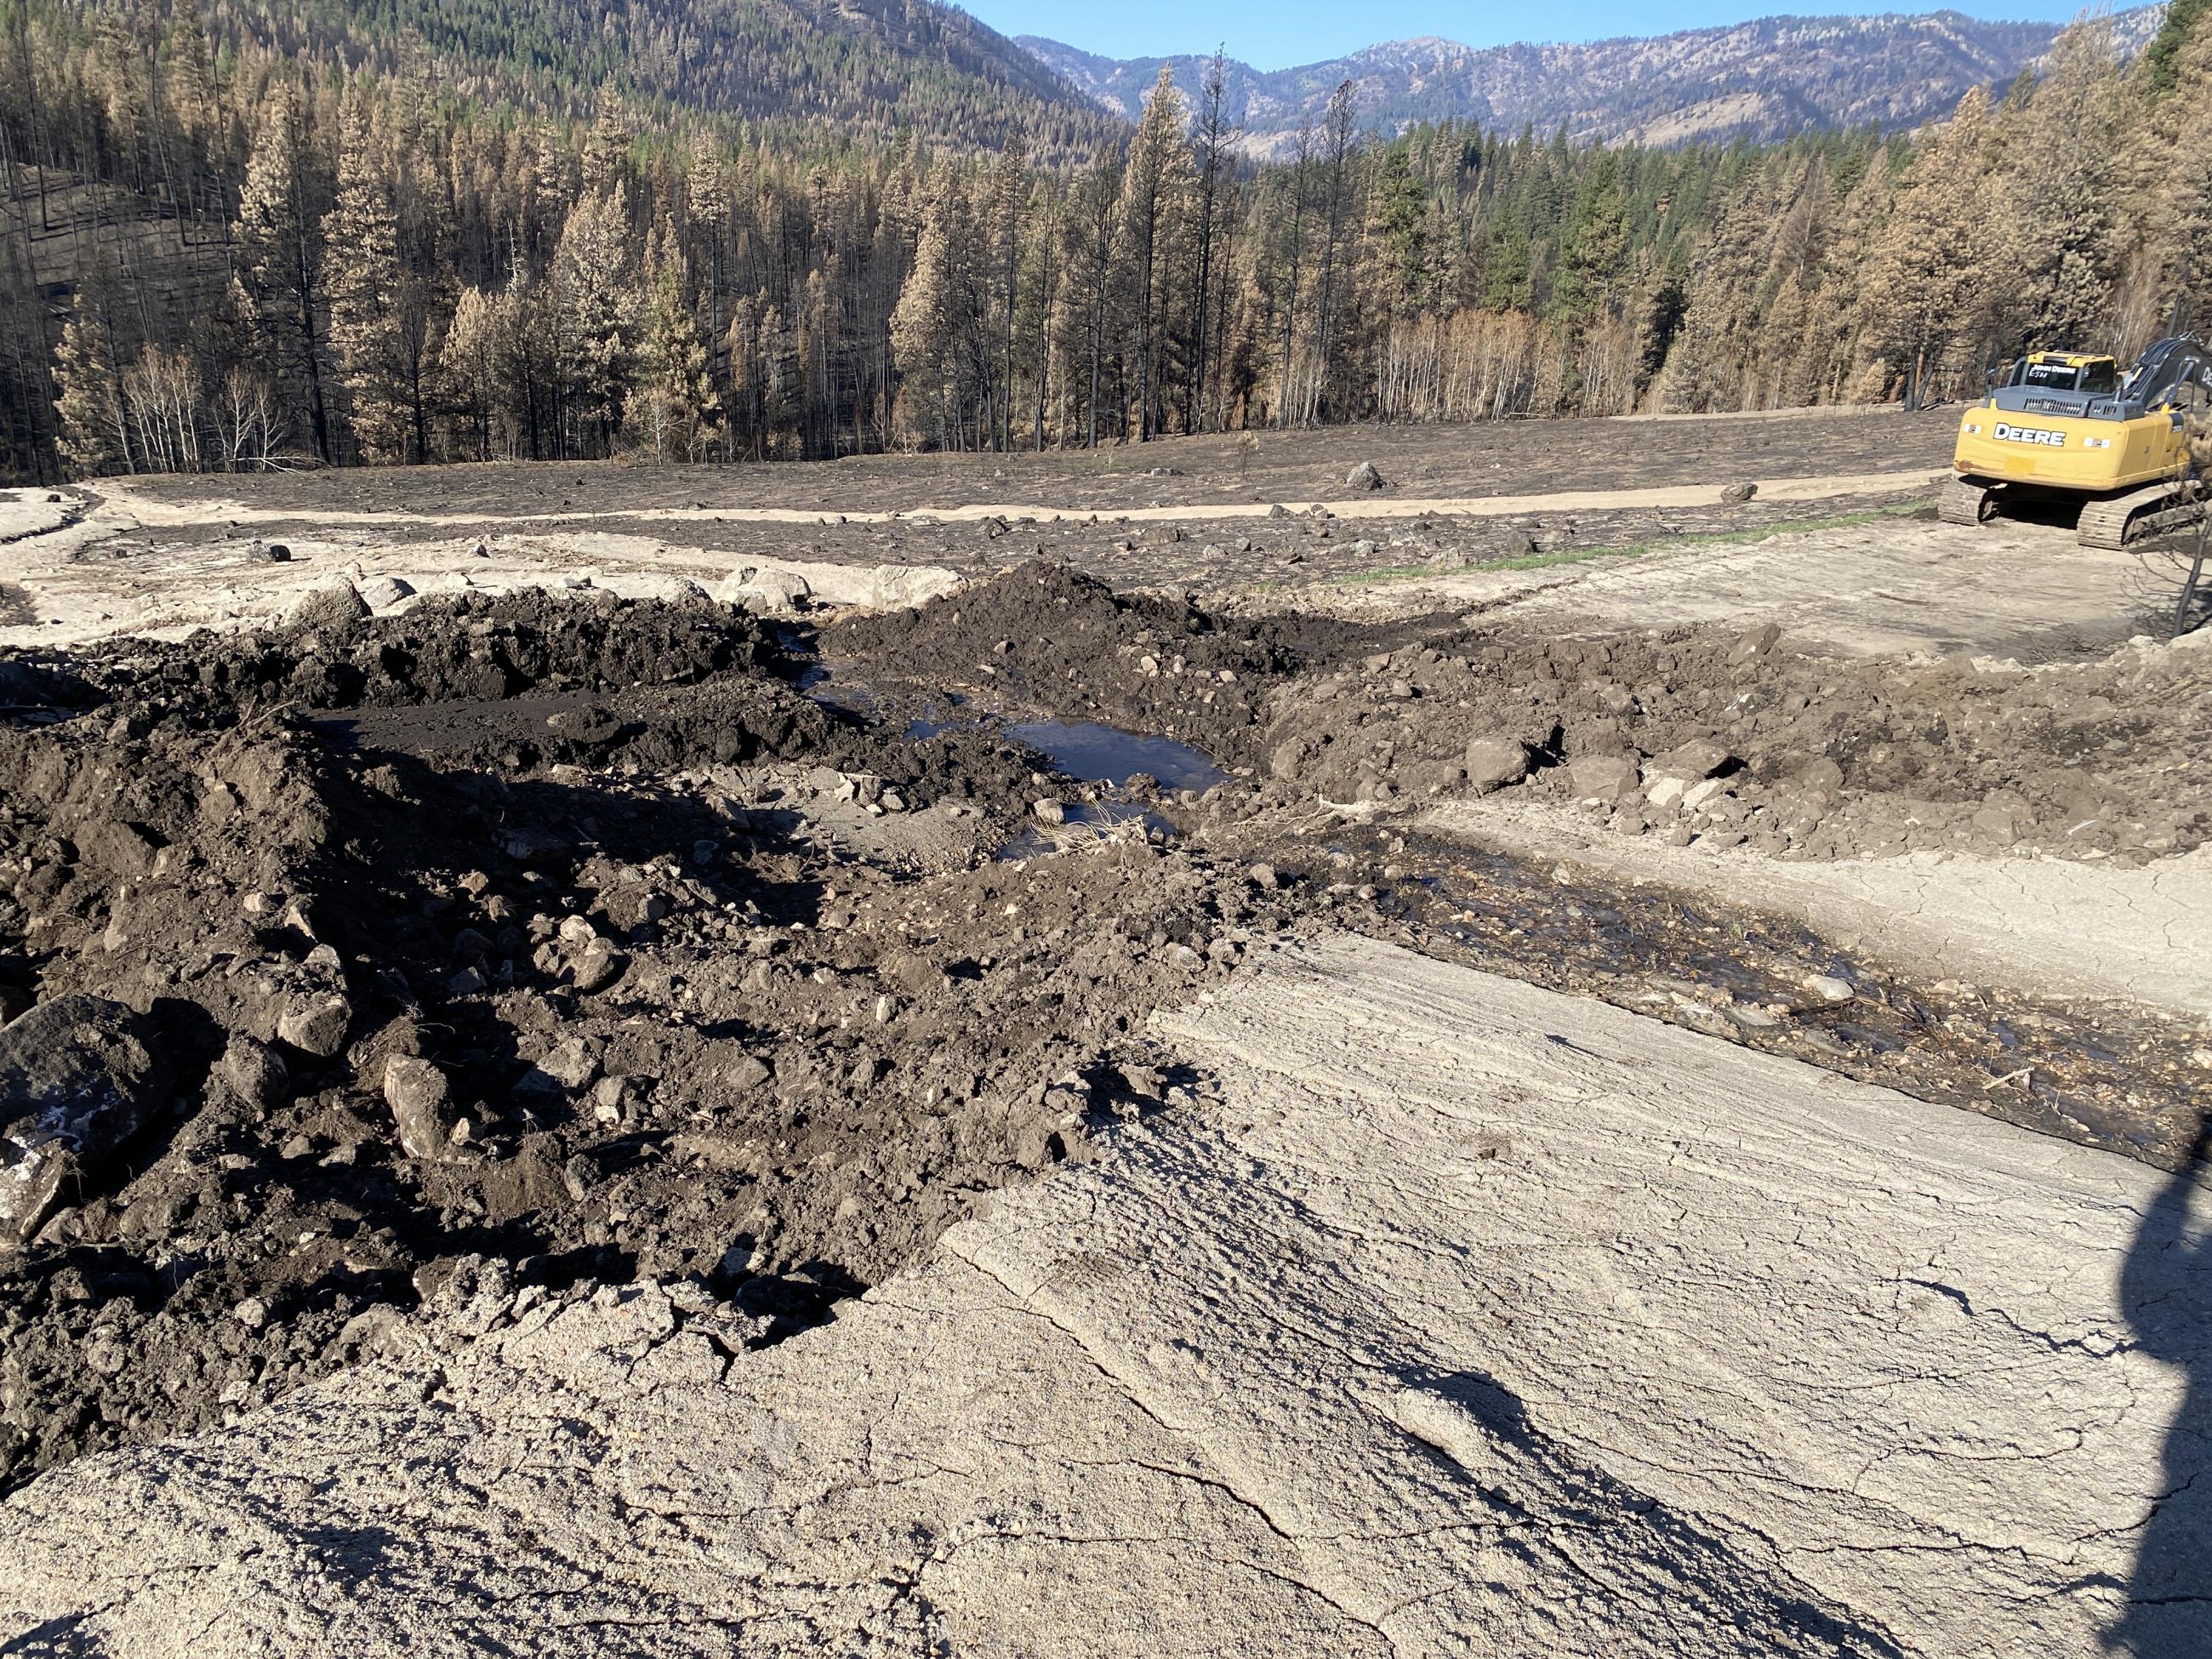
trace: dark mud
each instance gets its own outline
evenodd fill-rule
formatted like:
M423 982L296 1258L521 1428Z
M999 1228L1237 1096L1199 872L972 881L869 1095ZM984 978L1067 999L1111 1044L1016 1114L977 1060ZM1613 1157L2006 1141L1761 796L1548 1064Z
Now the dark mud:
M374 1349L379 1332L479 1257L506 1261L529 1283L654 1276L689 1282L743 1341L769 1340L911 1259L983 1193L1084 1152L1096 1125L1160 1104L1181 1085L1153 1063L1140 1024L1282 931L1319 925L1290 890L1253 887L1241 869L1129 835L1080 860L998 860L1040 797L1080 793L1030 748L981 730L916 740L823 709L793 688L798 668L735 613L591 604L566 617L534 600L420 608L399 623L327 622L239 640L118 651L75 665L108 700L75 720L0 727L0 987L8 1015L85 993L137 1013L168 1079L168 1106L122 1150L67 1146L71 1176L16 1249L0 1240L0 1485L94 1449L216 1423Z
M2040 726L2021 679L1975 745L1911 726L1921 685L1698 635L1620 643L1492 640L1458 616L1383 624L1211 617L1182 594L1124 596L1066 569L1032 564L923 610L783 638L726 607L539 595L445 601L374 619L335 599L266 633L7 661L20 701L0 723L0 1020L87 994L136 1022L167 1080L161 1110L122 1146L44 1144L70 1178L0 1255L0 1487L88 1450L216 1423L376 1349L393 1322L497 1263L526 1283L668 1279L727 1346L773 1340L911 1260L991 1190L1087 1152L1100 1126L1202 1091L1147 1043L1145 1017L1235 974L1281 939L1347 925L2153 1160L2168 1160L2192 1087L2182 1038L2122 1017L1906 985L1800 934L1658 895L1579 885L1395 833L1387 809L1462 788L1470 742L1525 726L1536 791L1601 753L1629 764L1723 733L1720 779L1737 801L1820 758L1838 768L1837 823L1935 779L1942 756L2017 755L2016 789L2058 724L2083 722L2098 775L2153 788L2167 671L2116 658L2088 709L2051 703ZM1315 808L1366 777L1382 823L1348 829ZM9 1103L5 1157L21 1164L41 1133ZM1850 982L1840 1005L1806 990L1813 973ZM1985 713L1972 684L1942 693Z

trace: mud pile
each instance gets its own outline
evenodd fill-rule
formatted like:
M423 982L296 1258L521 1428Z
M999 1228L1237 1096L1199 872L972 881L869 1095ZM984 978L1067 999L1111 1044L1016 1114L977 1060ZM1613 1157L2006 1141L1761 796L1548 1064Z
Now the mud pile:
M982 1193L1084 1151L1096 1127L1176 1095L1138 1031L1152 1006L1183 1000L1291 921L1290 894L1139 834L1107 838L1090 855L1010 863L991 857L1056 781L1031 751L980 732L914 742L835 716L798 694L773 640L731 611L531 597L422 605L401 617L302 621L266 635L121 648L47 665L106 699L79 718L0 726L0 999L16 1033L46 1021L57 1060L7 1100L0 1176L44 1184L0 1229L0 1486L93 1449L216 1423L373 1351L393 1320L496 1260L527 1285L655 1277L674 1283L726 1346L770 1340L911 1258Z
M1264 745L1269 773L1283 790L1389 808L1506 788L1583 807L1620 830L1722 848L1749 843L1768 854L1824 860L1929 848L2142 860L2191 849L2212 836L2212 776L2196 763L2195 740L2212 708L2212 652L2130 646L2087 666L1986 672L1948 663L1837 661L1789 651L1771 626L1747 634L1704 628L1606 639L1437 638L1279 687L1267 702Z
M1225 763L1256 758L1257 722L1269 686L1285 677L1436 631L1430 619L1374 625L1296 617L1244 618L1207 613L1182 590L1123 594L1064 563L1032 560L976 586L917 608L856 617L823 631L817 642L825 659L856 661L876 685L908 684L978 693L994 702L1074 719L1094 718L1192 743Z
M175 644L132 639L104 647L83 659L83 673L96 686L152 703L188 708L229 706L246 712L283 704L316 709L401 706L450 699L502 700L536 691L604 692L642 685L690 684L751 668L769 652L769 637L759 623L699 596L694 603L626 599L598 589L478 593L423 603L396 614L375 616L350 584L342 582L307 596L277 628L226 635L203 629Z

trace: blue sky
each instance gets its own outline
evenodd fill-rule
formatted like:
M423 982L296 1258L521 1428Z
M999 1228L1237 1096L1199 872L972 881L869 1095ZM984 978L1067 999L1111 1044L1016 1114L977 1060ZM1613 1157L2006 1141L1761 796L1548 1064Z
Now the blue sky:
M1479 6L1448 0L1369 0L1358 5L1328 0L1090 0L1078 5L1054 0L960 0L966 10L1003 33L1042 35L1114 58L1209 52L1224 41L1231 56L1269 70L1327 59L1378 41L1436 34L1479 46L1523 40L1586 40L1626 35L1651 35L1788 12L1807 15L1934 11L1937 6L1780 0L1729 4L1723 0L1595 0L1579 7ZM2080 10L2083 0L2023 0L1984 3L1966 0L1949 8L1979 17L2067 21Z

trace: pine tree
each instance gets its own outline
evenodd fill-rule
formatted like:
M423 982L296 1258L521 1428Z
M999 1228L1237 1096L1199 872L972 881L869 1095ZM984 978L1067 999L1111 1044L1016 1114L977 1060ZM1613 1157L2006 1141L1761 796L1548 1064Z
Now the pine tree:
M457 449L466 459L482 460L491 457L493 414L500 404L501 389L498 371L500 328L497 301L473 285L462 291L441 343L438 362L440 386L459 422Z
M555 258L563 372L578 419L594 453L606 453L620 422L634 372L637 315L626 188L617 183L610 191L584 194L566 217Z
M1174 246L1191 183L1191 156L1186 133L1186 108L1170 64L1163 64L1156 84L1146 101L1122 178L1118 237L1125 256L1123 304L1131 334L1131 354L1134 374L1135 435L1139 442L1149 440L1160 429L1159 403L1164 380L1164 271L1172 268Z
M59 391L55 407L60 427L59 450L70 471L79 478L91 478L117 465L134 471L118 379L107 330L82 289L76 295L55 356L55 377Z
M952 341L952 276L953 204L943 189L932 204L890 322L890 337L901 381L894 428L908 447L928 442L948 447L950 384L949 354Z
M1978 354L1996 296L2002 292L2002 246L1991 222L1989 160L1990 106L1986 94L1977 88L1965 98L1949 123L1922 143L1889 217L1861 270L1862 351L1903 380L1907 402L1917 407L1948 379L1956 380Z
M330 275L327 285L331 343L350 407L352 432L362 455L371 461L404 459L411 434L410 377L403 356L399 302L406 282L401 262L397 216L386 180L372 159L366 112L356 101L345 115L339 162L337 202L322 223Z
M2156 104L2182 88L2185 78L2182 61L2190 42L2202 33L2203 27L2212 19L2212 0L2168 0L2158 32L2142 53L2139 72L2148 100ZM2193 114L2197 121L2204 119L2201 106Z
M2118 143L2123 110L2121 75L2107 21L2078 22L2063 33L2025 106L2001 122L1998 137L2004 165L2004 193L1998 205L2008 222L2007 298L2012 342L2026 349L2086 349L2102 334L2112 289Z
M324 389L324 351L317 320L321 297L318 285L319 254L307 204L308 182L301 177L302 131L297 100L289 80L278 79L269 94L250 154L234 234L240 248L246 288L277 361L278 373L298 386L307 404L317 455L326 462L335 458Z
M649 259L649 298L638 386L629 397L624 425L635 442L658 463L702 460L722 417L721 404L708 371L708 358L685 289L684 273L673 223L664 218Z

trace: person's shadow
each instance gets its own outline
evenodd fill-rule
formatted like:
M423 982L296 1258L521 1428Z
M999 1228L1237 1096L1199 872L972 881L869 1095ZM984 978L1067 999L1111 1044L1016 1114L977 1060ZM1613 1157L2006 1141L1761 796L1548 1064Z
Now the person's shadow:
M2145 1215L2122 1269L2122 1302L2141 1352L2185 1370L2184 1401L2166 1435L2153 1511L2142 1531L2124 1613L2106 1636L2108 1647L2144 1659L2212 1659L2212 1194L2203 1192L2212 1143L2212 1116L2206 1117L2190 1156L2167 1182Z

